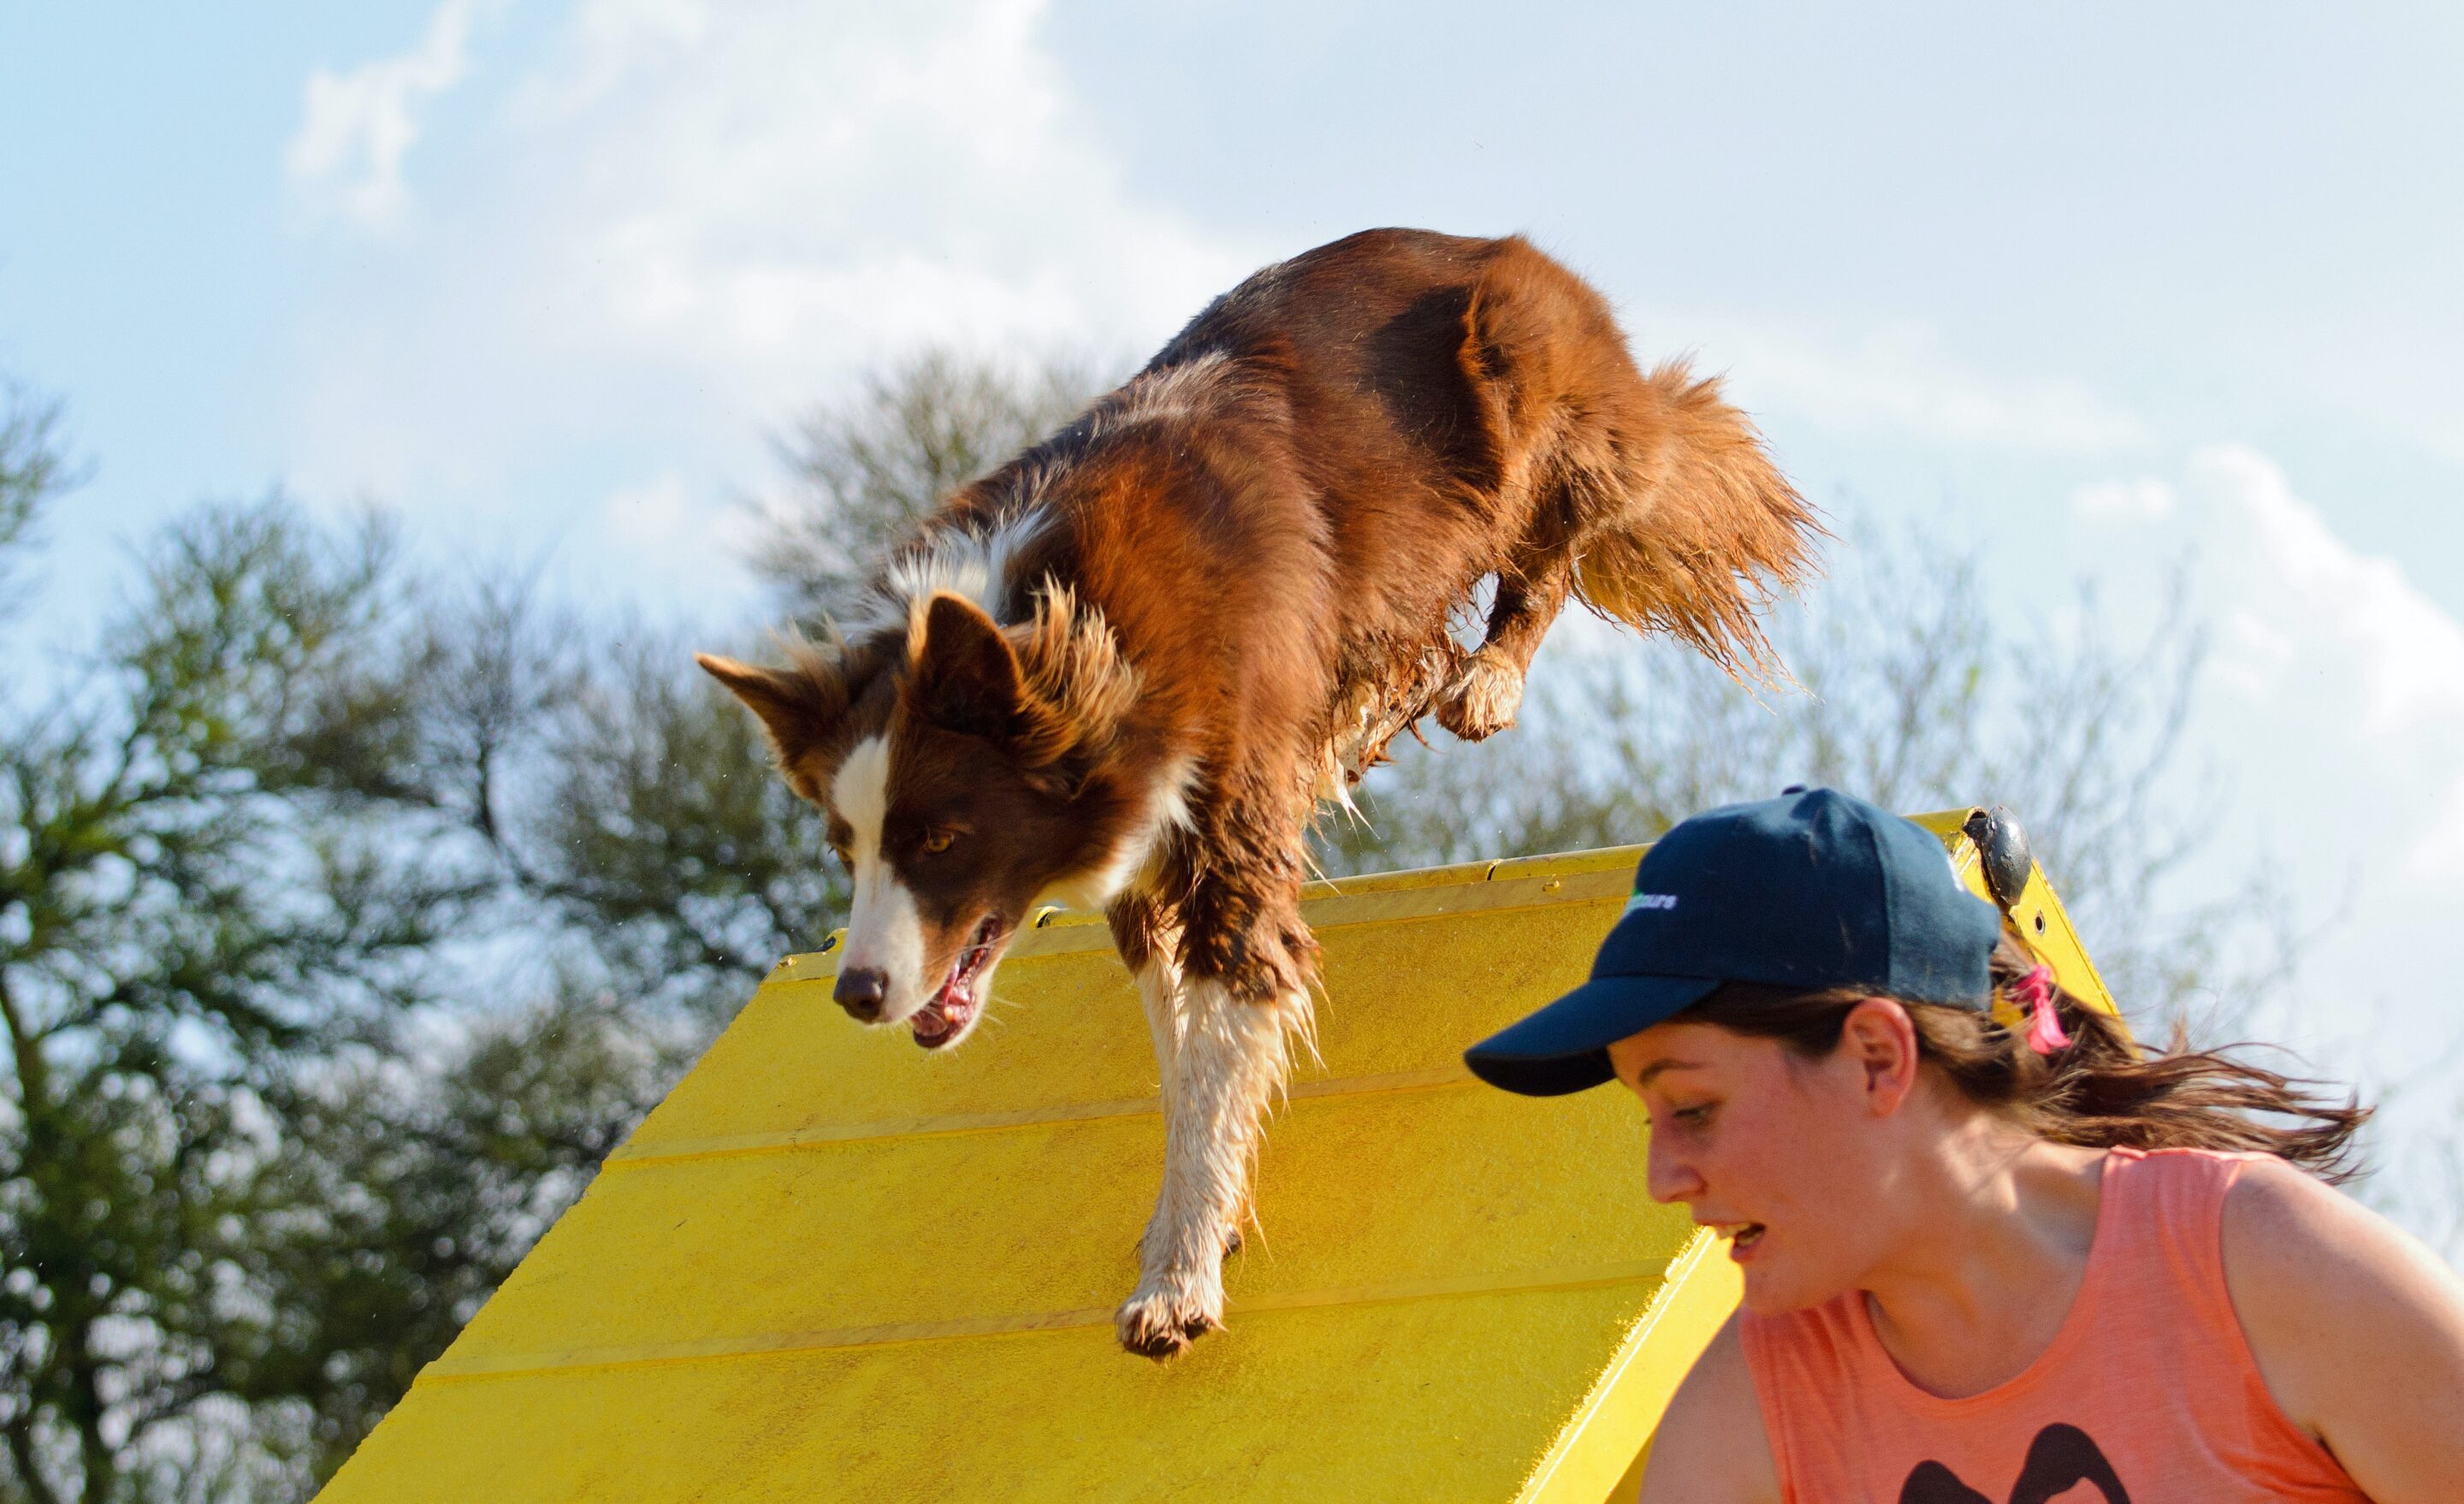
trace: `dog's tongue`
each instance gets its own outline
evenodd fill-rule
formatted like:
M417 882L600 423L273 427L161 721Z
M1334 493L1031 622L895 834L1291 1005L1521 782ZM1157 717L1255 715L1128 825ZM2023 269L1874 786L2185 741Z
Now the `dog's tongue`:
M952 1014L964 1011L965 1000L956 994L957 986L954 978L911 1018L911 1028L917 1044L931 1047L943 1043L956 1032L957 1022Z
M979 928L969 946L953 965L938 990L909 1021L917 1044L930 1048L943 1044L956 1035L978 1005L970 987L979 967L969 964L971 959L981 959L981 948L988 943L996 922L988 918Z

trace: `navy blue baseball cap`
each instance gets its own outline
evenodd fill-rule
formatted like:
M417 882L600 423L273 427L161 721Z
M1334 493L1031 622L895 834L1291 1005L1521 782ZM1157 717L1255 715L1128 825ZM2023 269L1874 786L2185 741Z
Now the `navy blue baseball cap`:
M1485 1081L1524 1095L1551 1095L1585 1090L1615 1078L1605 1047L1674 1016L1731 980L1806 990L1858 985L1899 999L1988 1009L1991 1000L1989 962L2001 929L1996 908L1963 888L1941 843L1924 829L1854 797L1822 788L1708 810L1676 825L1643 855L1624 913L1601 945L1588 983L1465 1051L1465 1063Z

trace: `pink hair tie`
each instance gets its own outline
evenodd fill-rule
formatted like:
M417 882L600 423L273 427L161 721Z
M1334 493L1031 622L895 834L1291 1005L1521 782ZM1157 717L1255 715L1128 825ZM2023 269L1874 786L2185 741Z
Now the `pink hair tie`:
M2041 1055L2068 1047L2071 1042L2057 1016L2053 974L2050 966L2040 963L2008 988L2011 1001L2028 1014L2027 1043L2034 1051Z

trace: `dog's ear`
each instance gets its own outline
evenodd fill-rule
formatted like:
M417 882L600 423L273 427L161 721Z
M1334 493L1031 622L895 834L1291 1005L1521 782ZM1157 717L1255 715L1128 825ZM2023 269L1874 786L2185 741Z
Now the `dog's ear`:
M1025 693L1017 653L994 620L971 601L947 591L935 594L924 613L920 633L910 634L910 670L904 686L910 711L935 726L1008 745L1017 736Z
M848 708L847 683L841 670L816 650L791 651L791 664L785 668L759 667L711 653L696 653L696 662L756 714L770 741L781 770L808 798L817 796L800 782L800 763L832 735Z
M1066 586L1051 583L1039 594L1033 620L1013 631L1025 686L1018 751L1028 766L1049 766L1074 758L1082 762L1095 757L1117 737L1140 692L1141 677L1123 656L1119 641L1098 609L1083 602Z

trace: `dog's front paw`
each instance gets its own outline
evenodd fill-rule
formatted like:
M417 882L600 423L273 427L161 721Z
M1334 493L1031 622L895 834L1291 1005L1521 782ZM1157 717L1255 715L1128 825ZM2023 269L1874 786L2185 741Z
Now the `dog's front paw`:
M1452 734L1467 741L1478 741L1512 725L1524 690L1524 677L1498 650L1485 647L1473 655L1457 679L1446 689L1435 712L1440 724Z
M1144 1277L1134 1294L1116 1312L1116 1328L1120 1343L1129 1352L1159 1360L1176 1355L1199 1337L1221 1326L1223 1300L1220 1269L1211 1267L1199 1270L1165 1269Z

